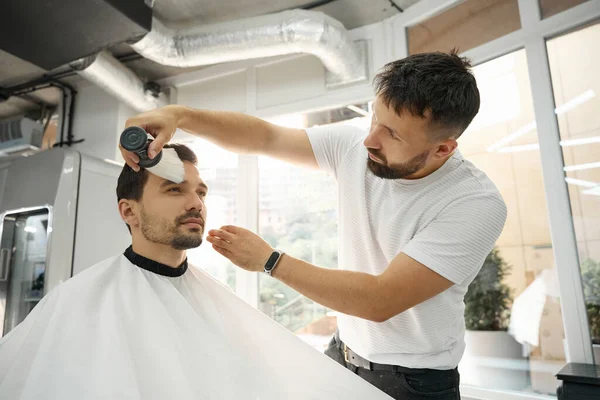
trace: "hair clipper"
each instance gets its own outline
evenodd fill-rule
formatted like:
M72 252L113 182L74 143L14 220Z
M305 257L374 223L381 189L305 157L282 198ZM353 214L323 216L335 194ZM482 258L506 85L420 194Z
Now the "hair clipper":
M162 152L159 152L153 159L149 158L148 153L147 153L149 145L152 141L148 136L147 132L143 128L136 126L132 126L125 129L120 136L120 143L123 148L134 153L139 156L139 161L138 165L143 168L149 168L158 164L162 157Z

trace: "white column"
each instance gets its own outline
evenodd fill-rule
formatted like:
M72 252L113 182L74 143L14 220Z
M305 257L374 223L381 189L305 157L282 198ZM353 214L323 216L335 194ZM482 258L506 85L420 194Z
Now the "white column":
M563 156L560 144L560 134L555 112L555 104L546 44L546 39L540 35L530 35L525 40L525 44L538 136L546 197L548 207L553 249L559 281L563 322L568 348L567 361L593 364L592 346L583 294L576 238L573 224L567 184L565 178ZM524 29L534 31L533 27L540 22L539 0L519 0L522 24Z

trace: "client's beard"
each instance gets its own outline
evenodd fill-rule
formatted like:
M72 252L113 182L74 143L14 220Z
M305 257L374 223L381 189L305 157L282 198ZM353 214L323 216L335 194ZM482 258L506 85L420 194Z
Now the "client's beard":
M203 241L202 237L192 237L184 235L177 235L172 238L170 245L177 250L186 250L199 247Z
M170 223L166 219L158 217L154 215L147 214L142 207L141 212L141 233L146 239L152 242L168 245L177 250L184 250L199 247L203 242L201 229L193 230L199 234L187 233L180 232L181 223L186 219L195 218L202 219L200 212L189 212L177 218L174 223Z

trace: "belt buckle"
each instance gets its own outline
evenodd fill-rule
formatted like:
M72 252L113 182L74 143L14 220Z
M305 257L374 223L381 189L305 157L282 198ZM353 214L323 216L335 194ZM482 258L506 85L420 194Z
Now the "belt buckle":
M347 345L344 343L343 349L344 353L344 358L346 363L350 363L348 356L348 352Z

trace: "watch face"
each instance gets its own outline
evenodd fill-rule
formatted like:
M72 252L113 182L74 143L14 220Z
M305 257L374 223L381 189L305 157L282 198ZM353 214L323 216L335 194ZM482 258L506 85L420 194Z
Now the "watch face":
M265 266L265 270L268 271L272 270L274 268L276 260L278 259L280 255L279 252L273 252L269 258Z

